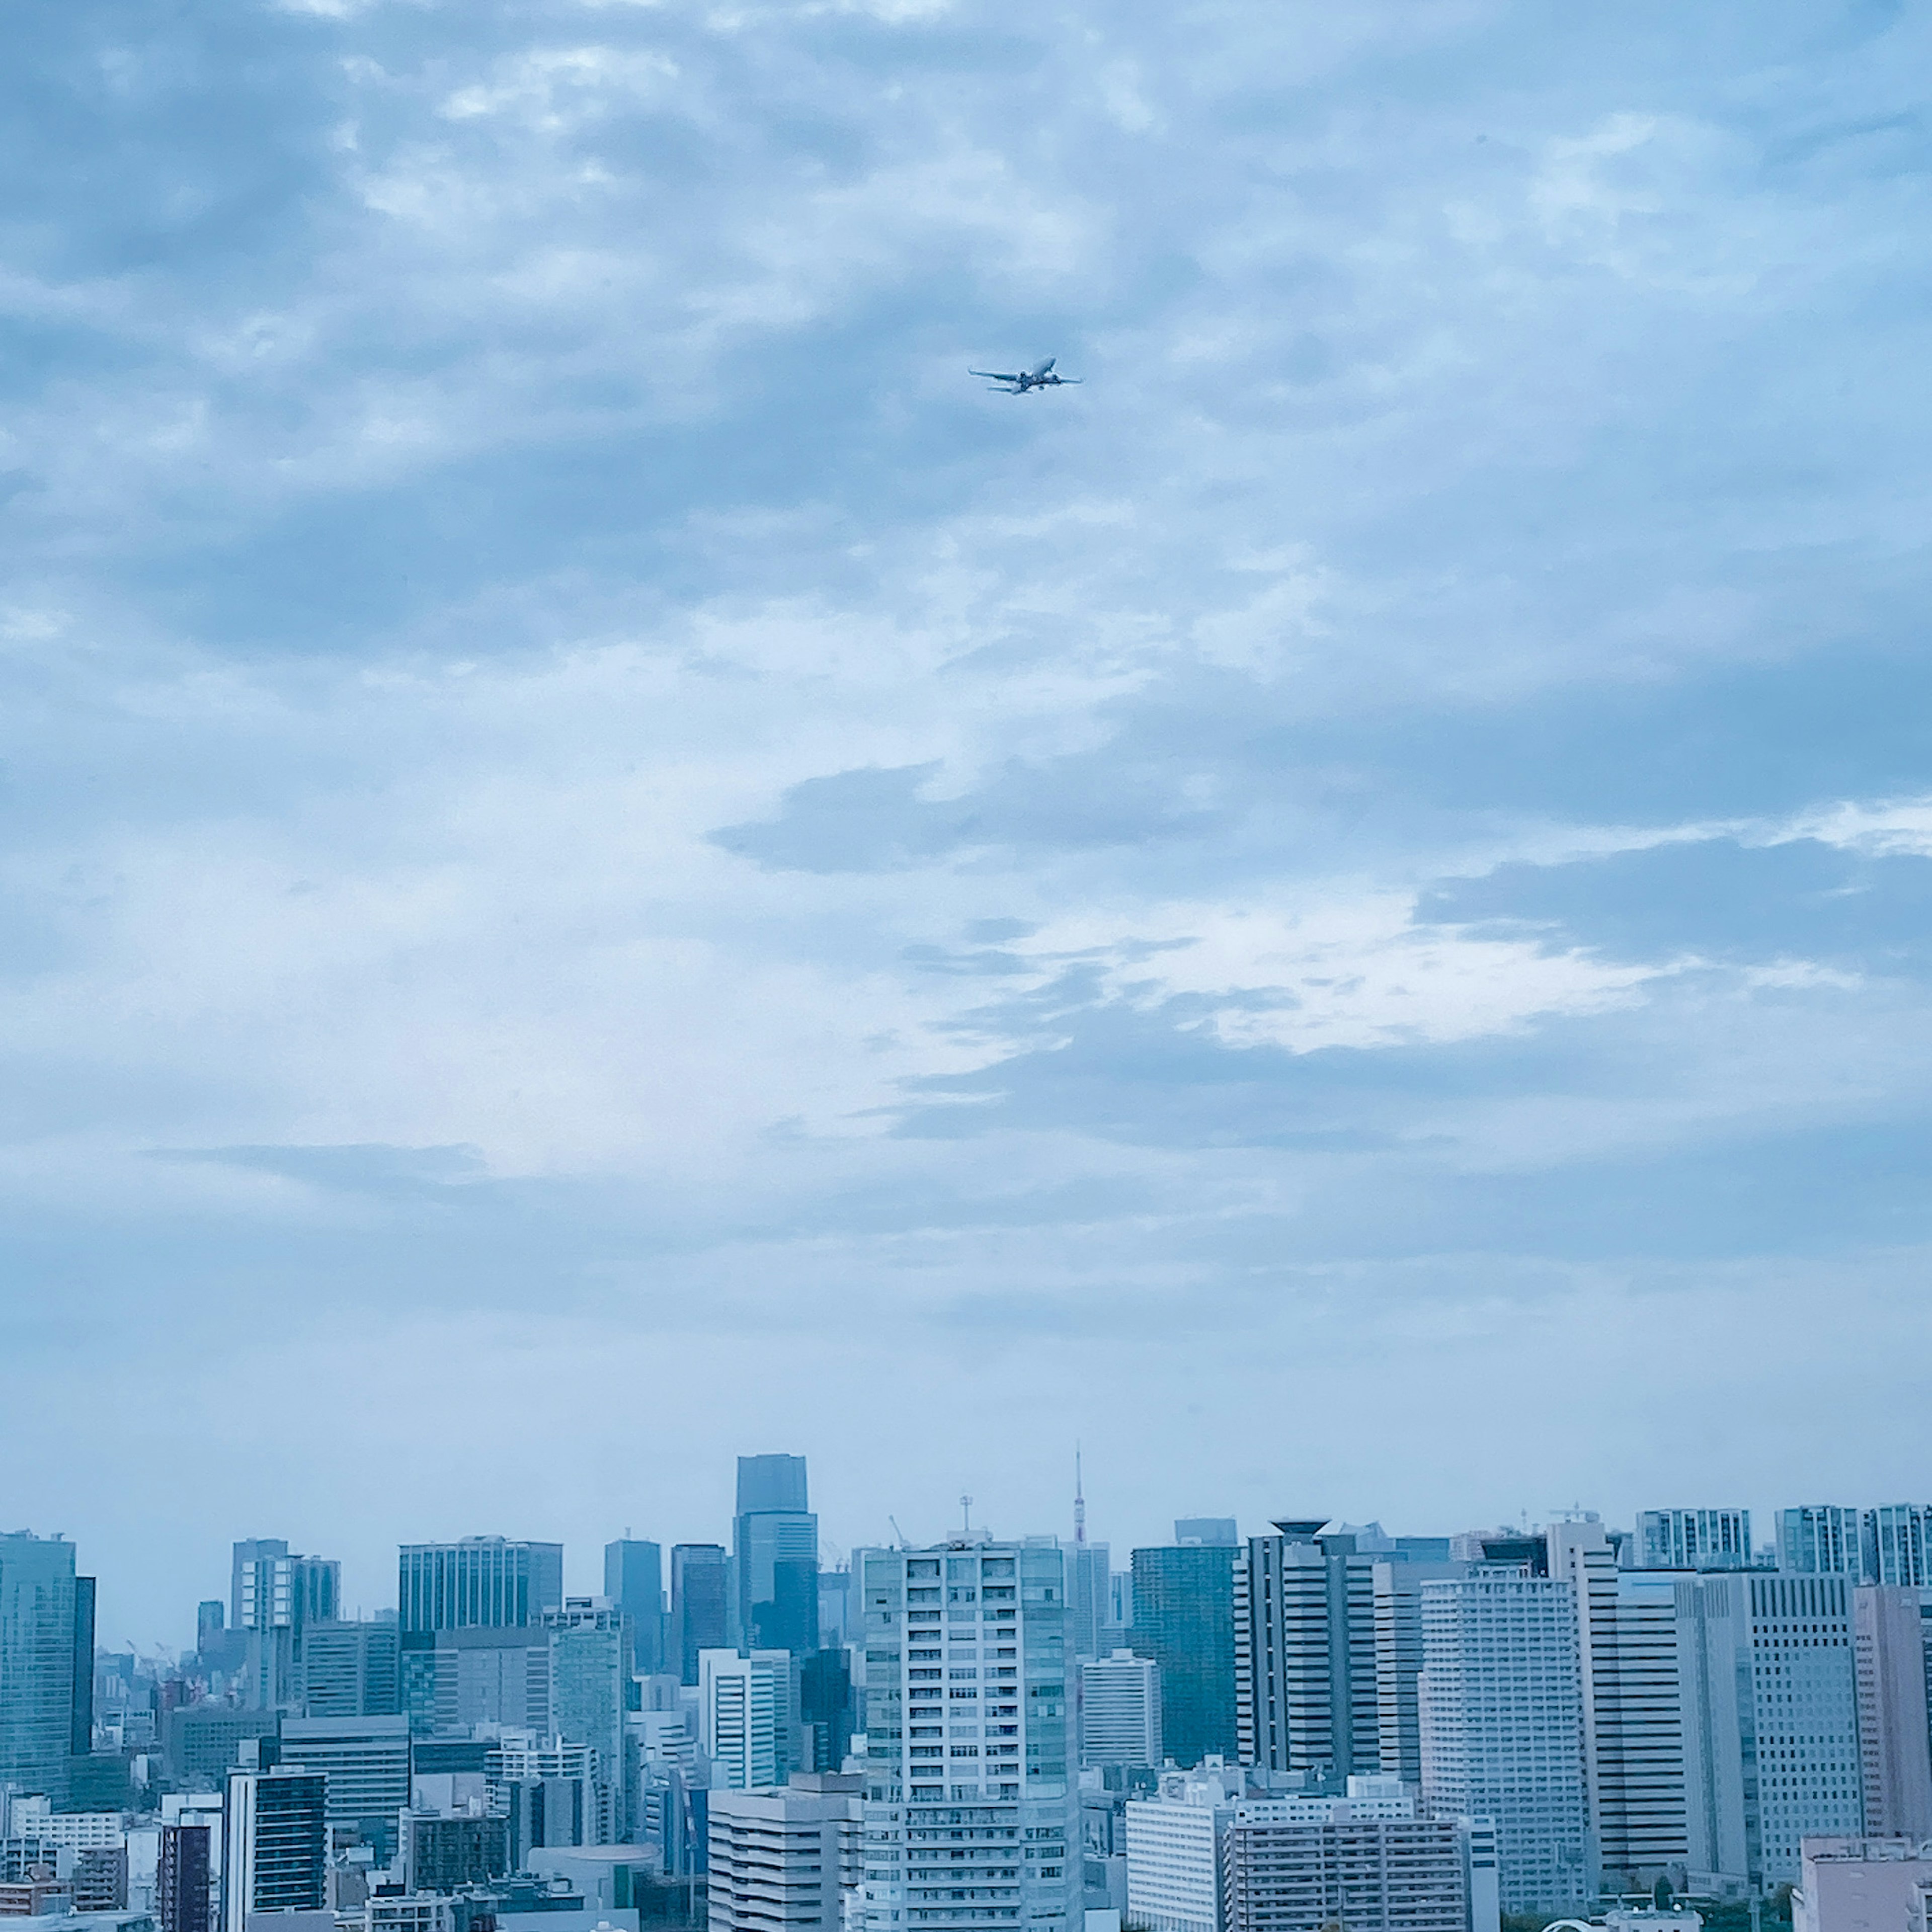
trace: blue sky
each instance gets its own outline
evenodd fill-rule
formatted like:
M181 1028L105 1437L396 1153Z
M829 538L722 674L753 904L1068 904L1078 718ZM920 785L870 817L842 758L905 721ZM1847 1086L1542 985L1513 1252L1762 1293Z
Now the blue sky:
M964 1490L1002 1530L1064 1527L1076 1437L1099 1534L1157 1541L1176 1513L1320 1511L1438 1532L1558 1507L1922 1497L1932 1026L1932 686L1927 656L1928 26L1896 4L1138 4L764 0L73 0L15 20L0 89L0 1328L16 1517L76 1537L104 1580L104 1634L181 1642L242 1534L342 1556L353 1600L386 1601L397 1539L490 1531L565 1536L579 1586L608 1535L720 1536L739 1450L805 1450L830 1540L940 1530ZM1014 401L964 376L1053 352L1084 386Z

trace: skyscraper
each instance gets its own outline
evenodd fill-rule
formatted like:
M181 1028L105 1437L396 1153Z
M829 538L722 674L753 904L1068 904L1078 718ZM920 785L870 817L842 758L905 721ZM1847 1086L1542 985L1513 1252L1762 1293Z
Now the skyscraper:
M1572 1909L1587 1896L1587 1811L1582 1767L1582 1715L1574 1593L1568 1581L1515 1574L1498 1567L1458 1580L1426 1582L1421 1590L1424 1651L1420 1697L1423 1797L1430 1816L1493 1818L1496 1828L1503 1910L1526 1912Z
M671 1551L671 1606L666 1668L677 1670L682 1684L694 1686L699 1681L699 1656L704 1650L724 1647L727 1643L728 1622L727 1582L729 1570L728 1552L722 1546L712 1544L678 1544Z
M803 1660L797 1670L799 1718L801 1743L800 1771L814 1773L842 1773L855 1729L855 1698L849 1650L828 1646Z
M632 1620L635 1668L646 1675L656 1675L664 1670L664 1612L662 1552L656 1541L632 1540L627 1537L605 1545L604 1594Z
M500 1537L470 1537L452 1543L402 1546L399 1552L399 1624L404 1633L433 1632L475 1628L513 1628L540 1626L544 1611L562 1602L562 1546L560 1544L510 1540Z
M285 1543L271 1549L260 1543L236 1545L237 1628L246 1633L248 1700L251 1708L298 1710L302 1702L301 1664L304 1632L313 1622L334 1619L339 1613L340 1564L333 1560L288 1554Z
M326 1621L309 1624L302 1634L303 1714L313 1718L349 1718L397 1714L400 1710L399 1631L393 1618L369 1621Z
M998 1895L1010 1924L1066 1926L1082 1895L1076 1785L1070 1762L1066 1555L1053 1538L974 1543L963 1538L926 1550L864 1550L852 1559L862 1580L867 1777L866 1880L858 1911L868 1932L922 1923L934 1932L960 1932L990 1923L982 1900Z
M1881 1584L1922 1588L1932 1586L1932 1505L1900 1504L1879 1507L1866 1513L1869 1526L1864 1539L1867 1550L1876 1558L1870 1580Z
M237 1769L228 1773L224 1816L221 1868L223 1932L248 1932L249 1914L256 1912L295 1910L320 1911L325 1907L326 1777L319 1773L276 1768L263 1771Z
M1904 1837L1921 1841L1932 1835L1932 1753L1928 1753L1927 1684L1918 1591L1895 1584L1861 1587L1853 1592L1853 1640L1864 1832L1872 1837Z
M1133 1649L1160 1666L1163 1749L1179 1766L1193 1766L1212 1753L1235 1759L1238 1742L1235 1671L1235 1576L1242 1553L1236 1546L1206 1545L1136 1549L1132 1553Z
M86 1754L91 1743L93 1638L93 1580L76 1577L74 1547L59 1538L43 1538L24 1532L0 1534L0 1783L47 1795L58 1809L67 1799L70 1758Z
M806 1460L802 1456L764 1454L739 1457L733 1559L735 1594L736 1636L742 1649L783 1649L798 1658L819 1648L818 1519L808 1509Z
M594 1775L610 1790L618 1816L628 1820L633 1814L632 1793L627 1786L624 1727L626 1698L632 1675L629 1619L608 1598L568 1598L562 1607L544 1613L549 1651L550 1726L566 1742L592 1746L597 1754Z
M1637 1526L1637 1568L1716 1571L1749 1568L1752 1560L1749 1510L1741 1508L1648 1510L1640 1514Z
M1782 1509L1778 1515L1778 1561L1780 1570L1794 1575L1834 1575L1847 1578L1853 1583L1870 1578L1876 1570L1876 1552L1865 1550L1865 1512L1855 1508L1820 1504Z

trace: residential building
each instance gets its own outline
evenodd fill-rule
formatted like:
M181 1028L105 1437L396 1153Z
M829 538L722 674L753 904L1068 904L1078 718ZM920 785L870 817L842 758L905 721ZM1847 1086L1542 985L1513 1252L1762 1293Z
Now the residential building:
M1640 1513L1637 1524L1636 1568L1720 1572L1749 1568L1752 1562L1749 1510L1741 1508L1652 1510Z
M470 1537L452 1543L404 1545L399 1552L399 1623L403 1632L438 1632L479 1628L528 1628L541 1625L544 1611L562 1604L562 1545L489 1537Z
M656 1675L664 1670L665 1622L663 1576L661 1546L655 1542L627 1537L605 1545L604 1594L631 1621L635 1669L644 1675Z
M684 1685L695 1686L699 1682L698 1658L704 1649L724 1648L727 1643L728 1554L722 1545L680 1544L671 1549L670 1629L667 1647L666 1669L676 1670Z
M376 1847L376 1863L386 1863L394 1852L398 1814L410 1803L411 1755L408 1721L399 1714L366 1717L285 1720L280 1734L280 1754L283 1768L322 1774L326 1779L326 1821L332 1832Z
M855 1554L865 1612L865 1730L868 1742L866 1879L854 1926L878 1932L916 1922L938 1932L986 1926L995 1909L1013 1926L1064 1928L1081 1899L1077 1787L1071 1768L1066 1624L1069 1586L1065 1553L1053 1538L974 1541L963 1537L926 1550L868 1550Z
M317 1719L397 1715L400 1712L399 1630L393 1617L368 1621L326 1620L309 1624L302 1634L303 1715Z
M1853 1592L1853 1642L1863 1828L1870 1838L1902 1837L1919 1841L1932 1838L1932 1751L1928 1751L1927 1682L1919 1591L1898 1584L1862 1586Z
M1876 1570L1876 1552L1866 1550L1867 1513L1856 1508L1819 1504L1784 1509L1778 1515L1778 1566L1779 1571L1795 1575L1832 1575L1845 1577L1854 1583L1872 1578Z
M739 1457L732 1562L734 1626L728 1639L746 1650L783 1650L800 1658L818 1650L818 1522L808 1508L806 1459L800 1455L766 1454Z
M1498 1568L1422 1586L1423 1664L1419 1690L1423 1798L1430 1815L1492 1819L1498 1847L1501 1908L1507 1912L1574 1910L1588 1892L1588 1814L1582 1768L1582 1715L1575 1594L1569 1582Z
M790 1654L782 1650L756 1650L746 1657L726 1648L700 1654L700 1752L711 1764L713 1789L751 1790L768 1789L785 1784L790 1768L791 1673Z
M1234 1760L1239 1743L1236 1688L1236 1577L1243 1554L1237 1546L1204 1544L1136 1549L1132 1553L1132 1648L1160 1666L1162 1698L1161 1724L1165 1753L1180 1767L1197 1765L1211 1755Z
M1243 1774L1215 1760L1197 1770L1162 1774L1156 1796L1128 1801L1123 1808L1127 1920L1145 1932L1225 1932L1221 1850L1236 1802L1245 1794Z
M399 1852L405 1889L411 1894L453 1892L467 1887L484 1886L510 1871L509 1819L490 1813L480 1804L460 1812L431 1813L412 1807L403 1814L399 1822Z
M716 1790L708 1810L708 1912L711 1932L840 1932L861 1881L864 1778L830 1773L799 1773L786 1786L765 1790Z
M213 1852L218 1827L202 1820L160 1826L155 1901L159 1932L212 1932L214 1901Z
M20 1532L0 1534L0 1784L46 1794L57 1809L65 1803L69 1790L70 1761L91 1749L93 1676L94 1581L76 1576L75 1547L64 1540Z
M1862 1540L1874 1561L1869 1580L1882 1584L1920 1588L1932 1588L1932 1505L1900 1504L1880 1507L1867 1512L1868 1526Z
M320 1912L324 1908L326 1853L326 1776L317 1772L279 1768L232 1771L227 1777L221 1852L222 1932L248 1932L250 1915L262 1912Z
M1160 1666L1123 1648L1101 1659L1089 1659L1079 1663L1079 1764L1082 1768L1113 1766L1160 1766L1163 1762Z
M237 1628L246 1634L245 1700L254 1709L299 1711L302 1707L302 1667L304 1633L310 1624L338 1617L340 1566L334 1560L287 1553L286 1544L272 1548L259 1542L236 1546Z

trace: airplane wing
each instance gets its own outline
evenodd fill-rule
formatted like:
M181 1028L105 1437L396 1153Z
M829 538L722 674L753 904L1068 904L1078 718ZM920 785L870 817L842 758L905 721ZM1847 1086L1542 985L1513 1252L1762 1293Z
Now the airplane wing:
M1018 374L1005 374L970 369L968 373L976 376L1000 382L1017 382L1024 379Z

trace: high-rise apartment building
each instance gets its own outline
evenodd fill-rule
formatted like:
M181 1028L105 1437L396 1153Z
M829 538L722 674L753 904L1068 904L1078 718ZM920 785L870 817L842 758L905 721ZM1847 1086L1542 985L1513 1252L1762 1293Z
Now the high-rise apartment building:
M254 1912L320 1911L325 1908L326 1778L322 1773L280 1768L230 1772L224 1813L221 1874L223 1932L248 1932L249 1916Z
M726 1649L707 1651L700 1655L700 1750L711 1762L713 1789L766 1790L784 1784L790 1772L791 1660L782 1650L756 1651L746 1655Z
M1636 1532L1636 1568L1716 1571L1748 1569L1752 1562L1749 1510L1741 1508L1647 1510L1640 1514Z
M1239 1743L1236 1688L1236 1576L1243 1559L1238 1546L1213 1544L1136 1549L1132 1553L1133 1649L1160 1667L1163 1748L1179 1766L1196 1766L1211 1754L1234 1760Z
M766 1790L715 1790L708 1807L708 1922L710 1932L839 1932L861 1880L863 1778L827 1773L799 1773L786 1786Z
M1865 1550L1866 1512L1853 1507L1818 1504L1783 1509L1778 1514L1778 1563L1780 1571L1794 1575L1830 1575L1846 1577L1855 1584L1874 1575L1876 1555Z
M438 1632L475 1628L518 1628L541 1625L543 1612L563 1602L562 1544L512 1540L500 1537L471 1537L452 1543L402 1546L399 1553L399 1624L404 1633Z
M704 1650L726 1646L729 1620L728 1604L728 1553L722 1545L680 1544L672 1547L670 1630L665 1668L677 1671L682 1684L696 1686L699 1681L699 1658Z
M1164 1761L1159 1666L1151 1660L1136 1657L1130 1649L1118 1649L1105 1658L1083 1660L1079 1663L1078 1761L1082 1768L1113 1766L1160 1766Z
M303 1698L302 1672L304 1634L310 1624L339 1616L340 1564L334 1560L287 1553L286 1544L272 1548L259 1542L237 1545L235 1563L238 1607L237 1628L245 1634L247 1701L252 1708L266 1711L300 1710Z
M818 1522L808 1508L806 1458L784 1454L739 1457L732 1563L735 1592L733 1636L742 1649L782 1649L800 1658L818 1650Z
M1500 1568L1422 1586L1423 1668L1420 1684L1422 1790L1431 1816L1490 1817L1497 1831L1502 1909L1508 1912L1574 1909L1588 1892L1587 1804L1583 1775L1582 1714L1575 1594L1567 1580L1515 1574Z
M0 1784L46 1794L58 1808L67 1800L70 1760L86 1755L91 1746L94 1630L94 1580L76 1576L74 1546L58 1538L43 1538L23 1532L0 1534Z
M213 1841L216 1827L199 1820L164 1824L160 1827L156 1874L156 1912L158 1932L212 1932L213 1921Z
M604 1594L631 1619L635 1667L644 1675L656 1675L664 1670L664 1610L662 1552L657 1543L627 1538L605 1545Z
M1862 1586L1853 1592L1853 1643L1864 1830L1869 1838L1898 1837L1922 1841L1932 1837L1932 1751L1928 1751L1927 1679L1919 1591L1896 1585Z
M285 1720L280 1730L280 1757L284 1768L314 1772L326 1779L325 1820L332 1831L355 1832L364 1843L376 1846L377 1862L385 1864L394 1850L398 1814L410 1801L411 1751L408 1721L400 1714Z
M1683 1718L1688 1863L1690 1870L1760 1890L1796 1880L1803 1836L1858 1835L1862 1810L1850 1581L1842 1574L1684 1579L1676 1582L1677 1646Z
M1932 1588L1932 1505L1901 1504L1879 1507L1868 1512L1868 1526L1863 1540L1874 1559L1869 1580L1881 1584L1920 1588Z
M1079 1906L1082 1877L1076 1784L1071 1762L1066 1627L1068 1588L1065 1553L1052 1538L976 1543L963 1538L928 1550L868 1550L854 1554L865 1610L865 1730L868 1739L866 1879L858 1912L866 1932L923 1924L934 1932L963 1932L996 1922L1060 1932Z
M304 1714L314 1718L396 1715L400 1712L399 1632L394 1618L365 1621L334 1620L312 1623L303 1631L301 1668Z

